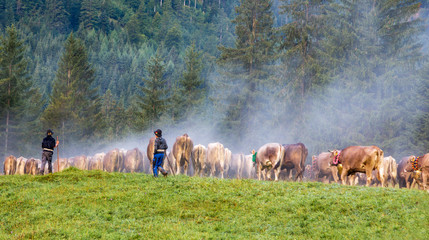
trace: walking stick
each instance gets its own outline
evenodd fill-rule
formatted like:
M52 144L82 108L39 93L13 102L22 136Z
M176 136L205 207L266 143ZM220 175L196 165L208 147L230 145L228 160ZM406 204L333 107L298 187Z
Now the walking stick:
M166 156L168 164L169 164L169 166L173 173L173 176L175 176L175 172L173 167L172 167L167 154L164 156Z
M57 145L57 171L59 172L60 171L59 166L59 160L60 162L59 153L59 148ZM57 143L59 140L58 135L57 137Z

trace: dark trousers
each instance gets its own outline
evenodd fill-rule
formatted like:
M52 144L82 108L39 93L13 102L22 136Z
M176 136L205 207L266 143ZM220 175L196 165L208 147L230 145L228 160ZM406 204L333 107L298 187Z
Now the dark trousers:
M161 172L165 172L165 171L162 167L164 157L164 153L156 153L155 155L154 153L153 166L153 173L155 177L158 177L158 168Z
M42 161L40 170L40 174L43 175L44 175L45 168L45 164L48 163L48 169L49 173L52 173L52 158L53 152L43 151L42 156Z

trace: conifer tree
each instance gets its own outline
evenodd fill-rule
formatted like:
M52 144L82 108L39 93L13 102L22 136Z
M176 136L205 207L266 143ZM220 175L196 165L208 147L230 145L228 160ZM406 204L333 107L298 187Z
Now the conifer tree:
M74 37L72 32L65 43L65 50L60 60L58 70L54 82L49 104L44 113L43 119L45 126L60 130L58 135L61 135L63 146L70 149L71 145L71 141L76 141L79 143L86 143L92 140L101 133L100 129L103 125L101 119L100 103L98 95L92 85L95 78L95 71L88 61L87 51L80 40Z
M0 38L0 117L1 121L0 125L2 140L4 144L3 154L9 154L12 148L15 151L22 150L21 143L24 141L22 137L30 135L35 131L27 132L34 123L38 116L41 106L36 107L32 103L40 104L40 95L33 87L28 74L28 62L24 55L26 46L23 41L19 37L17 29L12 25L6 29L6 35ZM35 107L31 110L30 107Z
M226 69L225 75L230 89L234 88L232 95L229 95L227 100L229 104L223 128L225 131L232 132L233 136L240 137L246 127L246 121L253 118L249 117L253 111L257 111L256 100L257 92L266 82L268 74L266 66L274 60L273 47L274 43L273 38L273 20L271 8L271 1L267 0L242 0L236 10L237 16L233 21L236 25L235 30L237 37L234 47L220 47L221 55L218 60L219 65Z
M149 127L153 128L155 122L160 120L161 115L163 114L166 109L167 103L167 90L166 85L167 79L164 78L165 70L165 65L162 58L157 54L151 58L147 64L146 69L148 73L148 78L143 78L143 85L141 88L143 95L139 97L138 105L141 111L141 115L144 120L143 127Z

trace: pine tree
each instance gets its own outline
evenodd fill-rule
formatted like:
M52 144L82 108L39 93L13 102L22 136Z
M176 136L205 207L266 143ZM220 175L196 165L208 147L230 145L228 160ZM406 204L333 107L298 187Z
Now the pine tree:
M161 57L158 54L150 59L147 65L146 69L148 73L148 78L143 78L143 86L141 88L143 95L139 98L138 105L141 111L141 115L144 120L144 124L143 128L148 127L153 128L155 123L155 122L159 121L161 116L166 109L167 103L167 92L166 85L167 79L164 78L165 70L165 66Z
M65 51L60 59L59 66L53 85L52 93L50 97L50 102L44 113L43 120L46 126L54 129L58 129L62 139L62 146L71 151L72 141L79 143L86 144L95 138L100 134L103 124L101 120L100 103L98 95L96 93L97 90L92 87L95 77L95 71L89 63L86 50L81 41L73 36L72 32L65 43Z
M226 69L225 75L227 79L228 88L232 91L232 95L227 96L226 102L230 102L228 107L227 114L222 127L226 132L232 133L233 136L240 137L247 129L247 121L252 120L251 116L252 112L258 110L257 102L255 100L258 95L258 91L263 88L269 75L266 68L274 59L273 47L274 43L273 34L273 21L271 9L271 1L267 0L242 0L240 5L236 9L237 16L233 21L236 25L235 30L237 37L234 47L219 47L221 54L218 60L219 65ZM252 128L255 123L251 123Z
M30 133L26 132L37 117L41 106L31 109L28 107L35 107L31 103L40 103L40 95L33 87L28 74L28 62L24 55L26 47L23 42L19 37L17 29L13 26L6 28L6 35L0 39L0 115L2 120L0 127L2 131L2 139L4 142L3 154L9 154L12 148L15 151L22 150L22 138L25 134L28 137Z

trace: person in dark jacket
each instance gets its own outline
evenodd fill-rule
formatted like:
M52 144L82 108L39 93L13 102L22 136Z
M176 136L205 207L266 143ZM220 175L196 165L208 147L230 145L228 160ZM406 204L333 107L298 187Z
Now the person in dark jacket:
M51 136L54 134L52 130L48 129L50 130L47 130L47 137L44 138L42 144L42 150L43 148L42 157L42 162L40 170L40 174L44 176L45 164L48 163L48 169L49 173L52 173L52 157L54 150L54 148L58 146L59 142L60 141L55 141L55 139Z
M156 137L154 145L154 152L153 167L153 171L154 177L158 177L158 169L165 176L167 176L167 171L162 168L163 160L167 150L168 146L165 139L163 138L162 137L162 131L158 128L154 133Z

